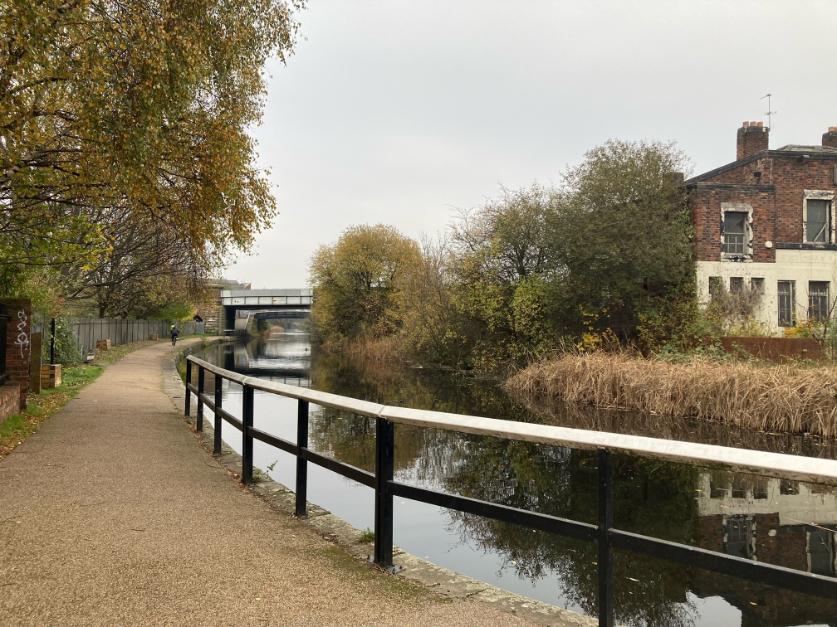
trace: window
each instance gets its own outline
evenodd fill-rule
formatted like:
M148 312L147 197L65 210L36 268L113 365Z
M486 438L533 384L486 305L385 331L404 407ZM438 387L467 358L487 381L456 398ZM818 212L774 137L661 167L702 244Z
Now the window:
M728 254L739 255L743 255L747 254L747 244L746 229L747 213L742 211L724 211L722 229L722 252Z
M743 277L730 277L730 293L741 293L743 289Z
M755 293L764 296L764 278L757 277L753 277L750 281L752 291Z
M780 482L780 494L785 495L799 495L799 482L783 479Z
M831 201L822 199L807 198L806 202L805 229L805 241L816 243L829 243L831 240Z
M834 531L821 527L812 529L807 531L807 549L809 562L810 572L817 574L828 576L834 576L835 570Z
M808 295L809 293L808 320L823 321L829 319L829 282L817 281L811 281L809 284Z
M726 519L724 523L726 535L725 540L725 551L727 554L747 558L753 558L755 554L753 543L754 528L753 519L747 516L741 515L735 515Z
M778 323L780 327L790 327L795 326L795 281L778 281Z
M742 499L746 498L747 492L749 485L747 476L737 473L733 475L731 486L731 498Z
M712 471L710 474L710 499L726 498L729 490L730 481L731 479L730 474L724 471Z
M711 276L708 280L708 287L709 291L710 299L713 299L717 297L722 293L723 287L722 278L718 276Z

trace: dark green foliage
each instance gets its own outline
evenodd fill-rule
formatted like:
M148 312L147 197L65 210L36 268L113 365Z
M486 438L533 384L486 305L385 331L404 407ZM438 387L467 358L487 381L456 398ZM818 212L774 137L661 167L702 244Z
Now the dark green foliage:
M71 322L67 318L60 317L56 319L56 328L55 349L56 363L67 365L77 364L81 362L83 358L78 348L74 334L73 334ZM50 344L51 338L49 321L44 327L42 346L42 363L50 363Z

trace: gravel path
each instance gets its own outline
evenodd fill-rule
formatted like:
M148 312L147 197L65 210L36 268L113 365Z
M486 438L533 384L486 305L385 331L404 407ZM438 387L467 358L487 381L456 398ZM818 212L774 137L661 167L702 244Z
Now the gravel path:
M243 489L196 443L161 386L161 370L171 348L164 343L135 351L112 366L0 463L0 623L7 624L235 624L421 625L526 624L521 619L474 601L452 601L401 579L380 573L350 558L303 523L270 510L266 504Z

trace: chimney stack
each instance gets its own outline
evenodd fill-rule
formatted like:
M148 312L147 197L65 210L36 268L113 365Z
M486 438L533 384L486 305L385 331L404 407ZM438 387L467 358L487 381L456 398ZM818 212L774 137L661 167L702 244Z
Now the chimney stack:
M828 128L828 131L822 135L822 147L828 147L837 148L837 126L833 126Z
M764 126L762 121L745 121L737 132L737 160L743 159L757 153L768 149L769 132L769 128Z

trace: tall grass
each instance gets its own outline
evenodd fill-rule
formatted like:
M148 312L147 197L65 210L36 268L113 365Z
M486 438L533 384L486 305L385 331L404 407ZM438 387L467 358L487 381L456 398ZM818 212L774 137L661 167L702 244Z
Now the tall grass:
M828 437L837 436L837 369L833 367L802 368L791 365L764 366L743 362L724 363L697 357L686 362L675 363L624 354L592 353L565 356L536 363L512 376L505 384L510 392L532 399L555 399L613 409L634 410L660 416L685 417L719 421L738 426L770 432L812 433Z
M374 362L382 362L386 363L403 361L403 347L397 336L386 336L379 338L369 338L363 337L346 341L338 346L326 345L326 349L335 353L339 353L348 359L363 363Z

